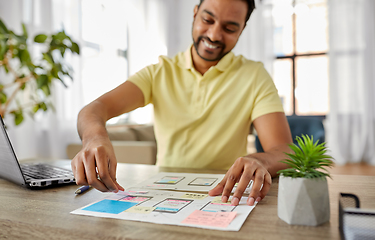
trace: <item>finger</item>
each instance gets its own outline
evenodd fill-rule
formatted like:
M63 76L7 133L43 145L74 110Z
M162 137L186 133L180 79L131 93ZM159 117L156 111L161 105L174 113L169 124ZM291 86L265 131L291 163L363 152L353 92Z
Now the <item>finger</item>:
M237 187L233 195L232 202L231 200L232 205L237 206L239 203L249 183L252 179L254 175L254 170L251 168L245 168L240 179Z
M71 169L73 173L73 174L75 177L75 179L77 179L77 175L76 171L77 171L76 165L76 161L77 155L72 159L71 164Z
M251 191L249 195L249 197L247 201L248 205L253 206L255 202L255 200L259 197L260 193L260 190L264 181L264 177L265 173L262 172L264 171L258 170L260 171L255 171L254 176L254 180Z
M271 186L272 182L272 178L270 174L266 174L265 176L265 180L264 181L263 186L260 192L260 196L257 198L260 198L259 200L257 199L255 200L258 202L264 198L268 192Z
M222 202L227 202L227 201L229 198L233 188L236 183L238 182L243 170L243 165L242 161L236 161L229 172L227 174L227 179L223 190L222 197Z
M103 147L98 147L95 152L96 166L97 166L98 174L102 183L104 183L105 187L110 191L118 192L116 191L118 191L117 187L112 178L109 171L109 160L106 152ZM115 180L115 175L114 178Z
M76 171L76 168L75 163L76 165L75 159L77 156L73 158L71 162L71 169L73 173L74 175Z
M120 185L119 184L117 181L115 183L119 191L125 191L125 189Z
M218 195L222 194L224 187L226 183L228 174L232 169L232 166L227 172L223 178L218 185L211 190L209 191L209 195L212 196L218 196Z
M224 176L224 177L220 183L218 184L212 189L208 192L210 196L216 196L220 195L223 191L225 184L226 180L226 176Z
M75 160L73 164L73 160L72 162L72 170L75 177L75 181L77 185L88 185L88 183L86 177L84 165L82 161ZM77 162L79 163L76 163Z
M108 168L109 166L109 173L118 190L124 191L124 188L117 182L116 177L117 161L115 156L114 154L110 156L109 161Z
M100 181L98 180L97 171L96 173L95 155L88 156L87 152L85 155L84 162L85 169L88 185L90 185L95 188L103 192L105 192L109 191L107 187Z

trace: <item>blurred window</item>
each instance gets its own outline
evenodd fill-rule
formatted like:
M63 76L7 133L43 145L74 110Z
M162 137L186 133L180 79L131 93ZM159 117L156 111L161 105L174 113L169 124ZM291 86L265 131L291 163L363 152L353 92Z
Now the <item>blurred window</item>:
M283 102L284 109L287 115L326 115L329 110L329 97L328 64L328 28L327 5L326 0L272 0L273 7L274 29L274 50L275 56L273 77L280 96Z
M123 13L126 6L126 1L116 0L109 1L95 0L81 0L81 7L82 55L82 77L83 97L85 105L124 82L128 77L128 61L127 57L128 43L128 38L127 21L126 17ZM110 120L110 123L126 122L128 118L128 113L121 116Z

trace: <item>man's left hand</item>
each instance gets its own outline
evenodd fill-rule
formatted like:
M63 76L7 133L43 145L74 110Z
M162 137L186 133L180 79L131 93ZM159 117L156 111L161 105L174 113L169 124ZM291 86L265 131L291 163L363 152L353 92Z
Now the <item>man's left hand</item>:
M245 190L251 180L253 180L252 188L247 201L247 205L253 206L255 202L261 201L266 195L270 188L272 182L272 178L266 167L264 163L257 159L249 156L238 158L226 174L223 179L216 187L209 191L209 196L216 196L222 193L222 202L227 202L234 186L238 183L237 187L232 198L231 203L233 205L238 205Z

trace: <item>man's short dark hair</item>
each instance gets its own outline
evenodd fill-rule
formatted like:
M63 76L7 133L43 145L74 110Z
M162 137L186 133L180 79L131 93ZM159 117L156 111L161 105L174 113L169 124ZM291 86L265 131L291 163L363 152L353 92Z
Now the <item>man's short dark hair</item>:
M241 0L244 1L248 4L248 9L245 21L246 24L249 19L251 15L251 14L255 8L255 4L254 0ZM200 0L200 3L198 4L198 8L200 7L204 0Z

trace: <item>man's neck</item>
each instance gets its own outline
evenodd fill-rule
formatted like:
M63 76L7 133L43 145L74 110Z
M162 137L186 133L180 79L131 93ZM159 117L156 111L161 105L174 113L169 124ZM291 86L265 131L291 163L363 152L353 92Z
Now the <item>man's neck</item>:
M193 46L191 49L192 60L194 67L197 71L203 75L204 75L204 73L208 71L210 67L214 66L220 61L207 61L201 58L197 53L195 48Z

